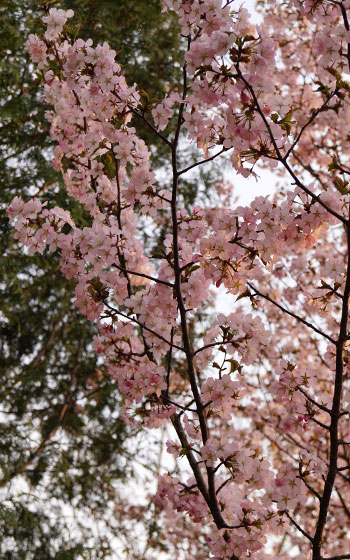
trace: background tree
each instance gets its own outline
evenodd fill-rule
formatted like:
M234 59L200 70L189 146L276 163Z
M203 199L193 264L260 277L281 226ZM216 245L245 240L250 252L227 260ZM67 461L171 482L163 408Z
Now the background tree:
M1 114L0 135L2 149L0 159L1 197L1 334L0 363L1 437L0 458L3 492L0 552L1 558L57 558L90 557L85 548L96 558L106 558L111 545L110 536L121 531L121 526L107 521L112 506L106 512L106 496L113 496L116 482L131 474L132 445L143 446L137 439L127 447L125 438L136 434L117 417L120 399L110 379L99 366L91 344L96 328L74 307L72 295L73 282L65 279L59 271L59 255L25 255L11 235L5 209L16 192L26 198L36 194L54 205L70 208L81 227L91 219L82 208L65 194L60 176L51 166L53 144L45 114L47 107L41 93L42 79L31 63L23 47L29 34L44 31L40 19L45 12L33 0L5 0L0 7L1 79L0 84ZM182 48L174 16L160 18L160 1L135 1L131 18L124 2L104 1L66 1L62 6L76 10L79 33L101 42L107 40L118 51L131 83L136 80L144 91L144 102L166 92L178 78ZM164 150L156 138L152 140L146 128L140 122L138 130L151 144L161 167ZM94 537L84 521L86 517L110 524L110 530ZM71 533L71 514L77 514L79 531Z

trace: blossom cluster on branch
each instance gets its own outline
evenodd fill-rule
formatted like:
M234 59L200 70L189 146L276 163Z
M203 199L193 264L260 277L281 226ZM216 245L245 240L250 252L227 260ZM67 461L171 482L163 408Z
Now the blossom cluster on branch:
M345 528L350 516L349 392L348 311L350 292L350 240L348 134L350 85L345 79L350 61L349 3L326 0L271 2L260 8L265 16L260 26L252 25L247 9L219 0L163 0L164 9L178 13L180 31L187 44L182 85L149 108L136 85L127 84L115 53L107 44L94 46L91 40L72 39L67 23L73 12L50 8L42 21L47 26L43 37L30 36L25 47L43 74L46 101L54 108L47 115L56 145L53 164L63 175L68 194L80 202L91 217L91 226L80 229L68 212L35 199L26 202L16 196L8 210L18 238L31 252L60 251L62 273L76 280L76 305L90 320L99 322L100 333L94 344L123 397L122 419L149 428L172 424L178 439L168 442L168 451L179 461L186 456L191 475L183 479L167 474L160 478L156 501L170 524L171 510L188 515L198 527L195 538L206 543L208 556L219 560L292 558L296 549L300 558L349 558L350 531ZM185 206L179 193L184 176L210 161L226 157L237 172L245 177L256 175L258 164L275 170L283 186L274 198L258 196L248 207L208 204ZM152 154L133 126L139 118L168 148L171 176L161 180L152 169ZM178 157L185 137L195 143L202 156L196 163L180 169ZM228 314L204 314L220 285L227 291ZM173 534L179 520L173 516Z

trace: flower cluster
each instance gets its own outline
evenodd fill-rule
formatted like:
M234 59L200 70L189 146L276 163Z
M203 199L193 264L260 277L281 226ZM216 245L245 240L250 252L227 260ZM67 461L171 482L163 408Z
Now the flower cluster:
M315 558L340 554L336 542L350 543L350 534L340 533L350 496L342 472L350 466L347 452L337 453L349 440L348 416L350 359L348 350L349 264L349 201L347 152L349 140L347 128L350 90L344 70L349 34L344 16L350 8L349 2L298 1L271 4L262 26L252 26L248 11L217 0L163 0L164 10L176 10L182 35L188 39L183 69L184 83L150 108L142 104L137 86L127 84L114 50L106 43L94 46L92 40L70 39L65 27L74 12L51 8L43 19L46 29L43 39L30 34L26 46L33 62L42 70L52 138L55 142L53 166L62 173L68 194L82 205L89 218L82 228L69 212L37 199L24 201L17 196L7 210L19 240L32 252L59 251L63 274L75 280L76 306L100 327L93 345L122 396L121 418L133 425L155 427L171 423L178 439L167 444L178 465L185 456L192 475L161 476L156 501L164 512L176 511L176 523L184 513L202 528L197 530L207 544L210 557L219 560L276 560L290 544L285 559L298 547L300 557L306 558L312 541ZM219 206L210 192L202 206L198 202L205 189L199 189L195 201L186 198L186 172L201 180L198 167L223 156L243 177L256 176L257 163L276 170L284 184L274 198L258 196L248 205L232 207L230 189L225 187L225 202ZM136 122L140 121L162 141L171 156L165 174L155 172L151 151L137 133ZM202 156L180 169L182 141L194 143ZM211 312L218 288L227 292L227 312ZM272 534L273 555L266 554L268 533ZM175 134L170 137L168 123L174 124Z

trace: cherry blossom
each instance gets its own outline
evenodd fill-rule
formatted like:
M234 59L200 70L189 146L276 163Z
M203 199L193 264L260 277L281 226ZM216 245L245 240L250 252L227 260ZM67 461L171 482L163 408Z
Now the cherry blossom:
M68 193L89 213L89 225L80 229L70 213L36 198L24 201L17 196L7 210L17 238L32 252L59 251L62 273L75 281L75 305L100 328L93 345L124 401L119 417L133 426L173 430L166 447L176 462L176 471L160 475L155 500L171 539L180 539L185 518L193 530L192 557L222 560L308 558L313 560L349 558L350 534L346 524L349 513L349 376L350 368L348 310L350 296L349 143L349 2L316 1L260 2L261 24L254 27L247 9L219 0L163 0L163 11L175 11L186 45L182 84L149 109L144 107L136 84L127 84L115 52L106 44L94 46L92 40L70 39L65 30L73 11L51 8L42 19L47 28L42 39L31 34L25 47L43 74L45 100L52 108L47 114L55 146L53 164L62 174ZM229 185L218 185L215 191L184 205L182 178L191 173L201 185L200 166L222 158L243 177L256 176L259 189L259 168L273 169L280 184L274 197L256 196L248 206L236 206ZM137 134L137 122L141 122L163 142L170 158L164 174L155 172L152 151ZM200 153L196 163L180 164L179 154L190 141ZM219 287L227 296L227 312L215 313L215 295Z

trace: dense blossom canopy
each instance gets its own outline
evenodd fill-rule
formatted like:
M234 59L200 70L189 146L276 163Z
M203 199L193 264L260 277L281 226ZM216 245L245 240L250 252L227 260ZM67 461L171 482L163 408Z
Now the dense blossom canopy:
M189 558L274 560L278 558L341 559L350 557L349 414L350 401L348 311L350 291L350 228L348 151L350 35L348 17L350 2L323 0L272 2L262 5L263 23L253 26L247 9L219 0L164 0L164 9L177 12L181 33L187 44L182 85L149 108L136 84L127 84L115 53L106 43L94 46L92 40L70 39L67 22L74 12L51 8L43 19L47 29L42 38L31 34L25 46L43 73L52 138L57 142L53 164L63 175L68 194L80 202L91 217L91 225L79 229L66 209L48 207L37 198L25 202L16 196L8 210L18 238L32 253L60 249L62 273L76 280L75 297L79 310L100 326L94 345L123 396L122 417L131 424L152 429L171 423L178 437L166 445L181 466L188 459L182 474L160 476L156 501L176 550L186 538ZM274 168L282 186L274 198L258 196L247 208L230 204L231 185L219 183L207 205L182 206L178 191L184 176L219 157L228 157L234 169L245 177L258 173L258 164ZM153 170L151 151L132 126L139 118L167 145L172 175L164 179ZM185 168L178 165L185 131L201 152L201 159ZM212 303L218 286L227 292L227 314L203 314ZM183 513L191 519L191 530L182 534ZM149 232L162 232L161 243L151 244ZM168 133L169 122L175 124L175 134Z

